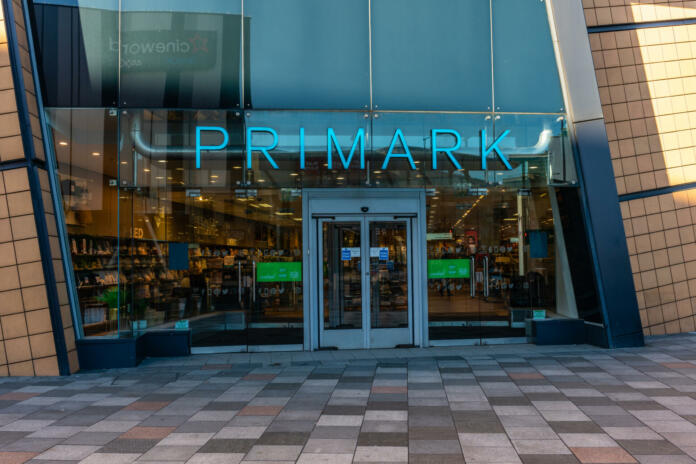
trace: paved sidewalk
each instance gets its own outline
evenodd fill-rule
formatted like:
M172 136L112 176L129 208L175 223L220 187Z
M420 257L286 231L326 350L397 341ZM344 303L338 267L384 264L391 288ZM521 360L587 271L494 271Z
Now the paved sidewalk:
M176 359L148 360L137 368L81 374L65 378L0 379L0 464L63 463L116 464L170 462L201 464L226 464L258 462L342 463L361 462L470 463L642 463L647 464L696 463L696 334L649 339L647 348L609 351L587 346L561 347L537 347L528 345L338 352L202 355Z

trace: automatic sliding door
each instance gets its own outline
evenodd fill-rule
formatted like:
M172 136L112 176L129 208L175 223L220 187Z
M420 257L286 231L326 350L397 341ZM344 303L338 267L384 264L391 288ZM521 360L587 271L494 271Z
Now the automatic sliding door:
M318 268L320 296L320 328L321 332L320 347L355 348L362 348L365 342L363 331L363 305L361 248L362 224L361 217L355 220L335 221L324 219L318 220L320 236Z
M317 258L319 286L320 348L392 348L399 345L413 344L412 325L412 256L410 219L395 219L391 217L370 217L364 215L334 219L318 219L316 223L319 240Z
M409 220L368 220L369 227L370 329L370 347L393 347L399 345L407 345L412 343L412 336L410 328L411 312L411 254Z

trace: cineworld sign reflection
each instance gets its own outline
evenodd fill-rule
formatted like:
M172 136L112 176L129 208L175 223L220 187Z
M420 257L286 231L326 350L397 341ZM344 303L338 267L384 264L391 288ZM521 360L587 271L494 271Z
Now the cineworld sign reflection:
M256 151L261 153L275 170L279 168L271 153L278 145L279 135L272 127L248 127L246 131L246 166L252 166L252 153ZM433 170L438 170L438 156L445 156L456 169L463 169L453 154L461 147L461 136L456 130L448 129L431 129L431 166ZM339 144L334 128L328 128L326 137L327 163L328 169L333 169L333 153L336 152L344 169L348 169L357 151L359 153L360 169L365 169L365 129L359 127L347 157ZM201 151L223 150L228 146L229 135L226 129L215 126L197 126L196 131L196 168L201 168ZM417 169L402 130L396 128L381 168L386 171L392 158L402 158L407 160L412 170ZM480 130L480 154L482 171L487 169L487 159L490 154L497 155L508 170L512 170L512 167L500 148L500 143L510 134L509 129L504 132L489 145L487 145L486 130ZM222 134L223 142L217 145L201 145L201 136L202 132L216 132ZM305 128L299 128L299 147L300 169L305 169ZM263 133L272 137L272 143L265 145L254 145L251 138L256 133ZM438 140L438 136L448 135L454 139L454 143L443 147ZM393 152L400 145L403 153Z

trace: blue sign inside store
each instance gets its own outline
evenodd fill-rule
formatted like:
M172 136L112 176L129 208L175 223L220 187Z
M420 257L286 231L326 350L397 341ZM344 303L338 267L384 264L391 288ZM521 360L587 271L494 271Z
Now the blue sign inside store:
M260 152L270 165L275 169L280 169L273 156L272 152L279 144L279 134L271 127L248 127L246 131L246 165L251 167L253 152ZM339 144L334 128L328 128L326 138L327 168L333 170L335 151L344 170L348 170L354 157L358 153L360 169L365 169L365 152L366 136L364 128L358 129L347 157ZM451 129L432 129L430 133L431 143L431 166L433 170L438 170L438 156L444 156L456 170L463 168L453 154L461 148L461 137L458 131ZM196 131L196 168L201 168L201 151L217 151L226 149L229 142L229 134L225 128L216 126L197 126ZM381 166L381 170L388 170L391 159L398 158L405 159L413 171L417 168L402 130L397 128L394 133L389 147ZM487 160L490 155L497 156L508 171L513 169L500 147L500 143L509 135L510 131L506 130L488 146L486 130L480 130L480 148L481 170L487 170ZM201 135L205 132L216 132L222 135L222 143L215 145L201 145ZM299 128L299 155L300 169L305 169L305 128ZM271 143L264 145L256 145L251 141L255 133L270 136ZM442 143L442 136L447 136L455 142L447 144ZM401 153L394 152L399 146Z

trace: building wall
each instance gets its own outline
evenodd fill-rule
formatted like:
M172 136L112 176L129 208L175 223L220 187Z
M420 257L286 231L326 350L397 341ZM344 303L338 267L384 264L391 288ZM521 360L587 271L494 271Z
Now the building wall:
M696 196L696 21L696 1L583 0L584 9L609 142L616 184L621 201L621 208L642 324L646 336L692 331L696 328Z
M21 3L12 1L14 21L7 21L0 2L0 375L58 375L61 371L59 357L67 366L62 369L74 372L79 368L71 317L48 175L44 164L45 158L37 103ZM13 63L7 31L13 32L17 39L15 54L20 63L19 72L13 73ZM56 337L56 327L62 336Z

